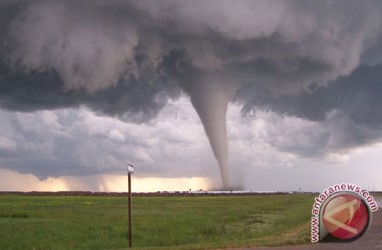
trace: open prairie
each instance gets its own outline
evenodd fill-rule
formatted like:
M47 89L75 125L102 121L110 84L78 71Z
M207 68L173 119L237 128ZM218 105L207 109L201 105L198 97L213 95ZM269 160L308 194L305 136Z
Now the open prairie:
M310 242L310 223L311 211L314 194L281 194L279 195L214 196L133 196L132 222L133 248L138 249L197 249L242 247L263 245L270 246L301 244ZM126 196L69 196L47 195L43 196L13 195L0 195L0 249L128 249L127 233L128 217L127 210L128 204Z

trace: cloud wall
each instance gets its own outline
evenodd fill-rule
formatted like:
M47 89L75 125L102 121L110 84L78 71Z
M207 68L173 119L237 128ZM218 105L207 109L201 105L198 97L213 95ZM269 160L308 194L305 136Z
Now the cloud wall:
M14 1L1 1L0 8L0 106L4 110L28 112L43 110L86 107L100 114L139 124L148 123L157 117L163 109L186 93L200 117L212 147L213 152L222 167L222 173L226 172L227 152L225 114L230 100L240 105L243 116L265 110L275 113L315 122L331 131L326 136L322 137L309 136L313 146L303 149L297 146L289 146L274 140L271 144L279 150L306 156L324 156L334 151L344 151L378 142L381 138L380 94L382 29L381 20L382 7L380 1L322 1L318 2L292 1L216 1L171 1L59 1L51 0L29 1ZM127 139L126 135L115 130L110 132L110 138L122 141ZM5 138L2 143L7 147L17 147ZM107 164L118 165L111 159Z

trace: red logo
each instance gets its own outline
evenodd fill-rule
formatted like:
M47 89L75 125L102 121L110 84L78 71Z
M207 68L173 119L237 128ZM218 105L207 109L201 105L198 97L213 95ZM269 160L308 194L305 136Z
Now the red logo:
M324 225L327 231L334 237L341 240L354 240L362 236L366 231L370 222L370 216L369 210L363 199L355 195L349 194L342 194L337 196L336 196L329 199L322 213Z

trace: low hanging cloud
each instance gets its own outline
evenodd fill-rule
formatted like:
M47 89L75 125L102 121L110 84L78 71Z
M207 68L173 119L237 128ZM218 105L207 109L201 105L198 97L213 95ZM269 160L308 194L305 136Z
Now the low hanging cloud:
M124 174L126 162L132 162L139 167L139 176L144 177L154 176L161 177L169 177L196 176L202 172L210 176L216 169L203 171L203 162L212 165L213 161L203 130L196 113L192 108L187 98L181 98L175 102L171 102L153 119L148 123L141 124L126 122L110 117L98 116L88 109L63 109L55 111L38 111L31 113L0 111L1 115L0 128L8 133L0 135L0 152L1 162L0 167L7 167L22 173L32 172L42 180L50 176L83 176L95 174L113 173ZM173 111L182 111L179 115ZM171 171L170 176L166 169Z
M241 107L241 116L256 119L256 114L265 111L300 121L295 130L279 129L296 125L284 124L271 126L267 132L270 146L280 151L304 157L320 157L379 142L381 138L381 88L382 4L378 1L333 1L308 2L296 1L171 1L56 1L52 0L20 1L1 1L0 10L0 108L10 111L33 112L41 110L60 110L88 108L100 115L115 117L130 124L149 124L186 93L202 121L214 154L220 165L223 179L228 176L225 114L230 100ZM34 170L38 175L83 174L108 171L121 164L123 152L119 157L99 160L97 164L82 161L80 156L70 156L61 167L45 169L46 165L60 165L56 159L33 156L40 170ZM102 132L112 143L123 143L135 136L117 128ZM78 132L74 130L56 134L60 139L54 148L63 152L75 146L69 138ZM0 143L2 162L12 165L6 155L20 145L4 135ZM74 122L78 113L66 117L58 111L56 119L49 113L46 126L67 126L66 122ZM39 132L23 133L26 120L17 125L25 141L35 141ZM153 161L153 155L137 147L133 155L145 162ZM301 135L286 142L280 136L281 131ZM87 146L81 146L90 150L93 140L101 140L96 132ZM32 154L39 148L34 146L25 151ZM52 142L48 140L39 146L48 148ZM10 123L18 120L7 113ZM33 121L35 112L27 120ZM62 124L54 119L66 120ZM97 154L91 151L87 155Z

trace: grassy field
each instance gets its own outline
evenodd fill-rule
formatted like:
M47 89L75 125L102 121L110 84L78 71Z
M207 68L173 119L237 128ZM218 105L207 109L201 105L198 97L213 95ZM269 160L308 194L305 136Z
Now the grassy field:
M314 195L268 195L266 196L233 196L139 197L133 197L133 247L137 249L200 249L263 245L278 245L301 244L310 243L310 218ZM127 197L77 196L34 196L0 195L0 249L127 249L128 245L127 234Z

